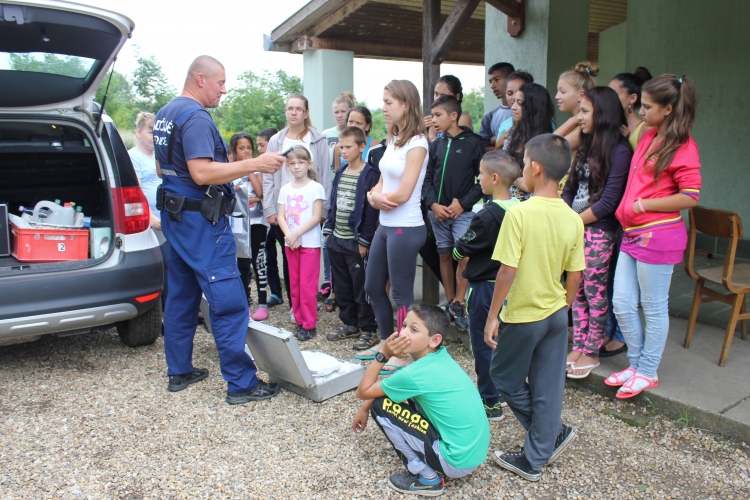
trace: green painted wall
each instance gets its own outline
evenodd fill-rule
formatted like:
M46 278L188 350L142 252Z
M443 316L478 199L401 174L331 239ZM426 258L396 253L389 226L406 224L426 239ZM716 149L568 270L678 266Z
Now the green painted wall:
M303 53L303 62L304 76L303 81L305 97L308 99L310 108L310 117L315 128L321 131L336 125L335 119L332 112L332 102L344 91L353 91L353 52L347 51L321 50L310 50Z
M745 220L746 234L750 235L750 197L747 192L750 185L750 158L747 147L750 136L750 17L750 3L745 0L724 0L717 2L692 0L629 0L627 28L627 69L645 65L655 76L662 73L686 74L695 80L699 103L693 135L700 149L703 183L700 205L738 211Z
M617 74L628 71L632 72L635 68L627 69L626 50L627 22L623 22L599 33L599 60L600 72L597 80L599 85L607 85L612 78Z

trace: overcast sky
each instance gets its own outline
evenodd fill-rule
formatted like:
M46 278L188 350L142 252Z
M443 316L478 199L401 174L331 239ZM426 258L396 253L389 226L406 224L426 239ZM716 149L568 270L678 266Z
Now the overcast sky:
M124 14L135 22L134 35L121 52L115 67L118 72L131 74L136 66L136 47L142 56L156 56L171 84L180 89L190 62L198 55L207 54L218 58L226 67L229 87L235 85L237 76L246 71L258 73L267 70L273 73L280 69L303 78L302 55L263 51L263 37L306 4L309 0L214 0L208 2L152 0L79 0L79 3L92 5ZM356 97L374 108L382 106L382 87L392 79L409 79L421 90L422 80L422 63L359 59L354 59L354 92ZM484 86L484 67L478 66L443 64L441 73L457 75L466 90Z

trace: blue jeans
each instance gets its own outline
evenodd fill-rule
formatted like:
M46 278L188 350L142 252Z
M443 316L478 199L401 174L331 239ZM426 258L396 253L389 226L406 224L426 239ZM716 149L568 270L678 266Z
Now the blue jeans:
M619 326L614 312L613 299L614 280L616 271L617 257L620 251L616 251L616 253L613 257L610 267L610 272L608 284L608 296L609 310L605 336L614 341L625 343L625 339Z
M613 305L617 320L627 343L630 367L636 370L639 374L649 378L657 378L657 371L664 349L669 328L668 305L668 296L674 265L668 264L649 264L637 260L624 252L619 255L615 277ZM646 322L644 330L638 311L639 300L642 306Z

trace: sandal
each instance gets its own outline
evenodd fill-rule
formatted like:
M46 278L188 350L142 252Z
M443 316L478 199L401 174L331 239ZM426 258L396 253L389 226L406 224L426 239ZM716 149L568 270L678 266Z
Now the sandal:
M620 388L616 394L616 398L621 399L625 399L634 397L646 390L658 387L658 379L650 379L636 373L633 377Z
M352 348L357 351L366 351L356 355L357 359L374 359L374 358L378 351L372 348L380 342L380 339L376 332L371 332L361 331L359 338L353 345ZM365 353L368 351L372 351L372 355ZM366 357L359 357L361 356L368 356Z
M629 381L635 376L636 372L633 368L629 368L619 372L614 373L607 378L604 382L607 385L613 387L619 387L623 385Z
M328 312L332 312L336 309L336 304L335 299L331 299L330 297L326 298L324 302L325 306L325 310Z
M567 373L567 378L572 379L583 379L588 377L593 369L601 365L599 362L596 363L578 367L577 368L574 364L569 366L569 369L574 370L587 370L582 375L576 375L571 373Z
M403 366L399 366L388 363L384 365L383 369L381 369L379 374L382 375L386 376L391 375L405 367ZM390 367L394 369L385 369L385 367Z

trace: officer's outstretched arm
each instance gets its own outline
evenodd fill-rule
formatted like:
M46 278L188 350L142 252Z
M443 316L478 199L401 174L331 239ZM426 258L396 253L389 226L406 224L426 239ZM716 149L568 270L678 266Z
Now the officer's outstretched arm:
M277 153L273 153L267 152L259 157L230 163L216 162L209 158L196 158L187 161L189 171L192 178L196 184L205 186L223 184L227 183L255 172L270 173L274 173L280 168L284 161L284 157Z

